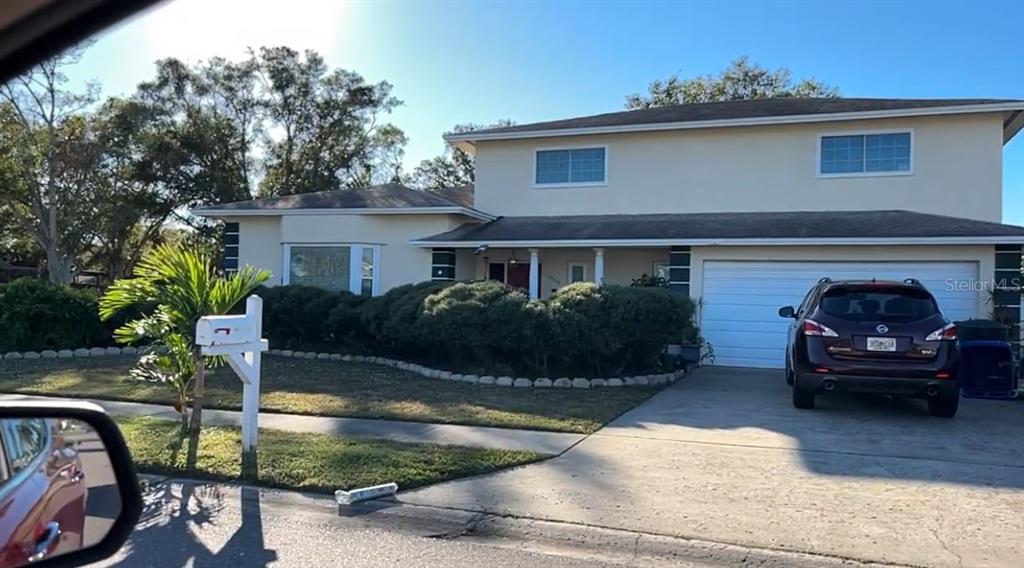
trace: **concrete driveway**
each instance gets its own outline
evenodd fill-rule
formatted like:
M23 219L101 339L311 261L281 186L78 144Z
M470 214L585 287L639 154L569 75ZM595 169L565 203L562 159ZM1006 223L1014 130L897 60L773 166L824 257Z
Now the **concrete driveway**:
M807 552L861 560L923 566L1019 566L1024 555L1024 402L964 400L956 419L932 418L921 401L896 401L873 397L821 397L815 411L798 411L791 406L789 390L778 371L706 368L693 373L555 459L497 474L447 483L401 494L402 502L490 512L766 548Z

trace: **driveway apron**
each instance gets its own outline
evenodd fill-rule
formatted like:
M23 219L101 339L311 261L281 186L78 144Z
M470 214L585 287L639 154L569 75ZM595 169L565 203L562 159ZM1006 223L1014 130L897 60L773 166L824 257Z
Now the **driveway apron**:
M403 502L491 512L767 548L808 552L862 560L931 566L1019 566L1024 551L1024 404L1011 401L963 400L956 419L929 417L923 401L851 396L820 397L816 411L794 410L781 371L710 367L701 369L629 412L555 459L499 473L442 484L400 494Z

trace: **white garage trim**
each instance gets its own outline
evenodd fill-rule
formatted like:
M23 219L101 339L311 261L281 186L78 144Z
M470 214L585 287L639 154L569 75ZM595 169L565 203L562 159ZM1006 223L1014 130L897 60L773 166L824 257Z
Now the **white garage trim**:
M959 281L978 281L979 262L963 261L894 261L752 260L748 261L706 260L702 268L702 302L700 320L702 334L714 349L715 365L754 367L782 367L787 332L790 321L777 315L777 308L788 305L797 306L811 287L821 278L899 280L915 278L921 281L935 296L943 313L952 320L966 319L975 316L979 300L975 290L957 291L948 286L947 279Z

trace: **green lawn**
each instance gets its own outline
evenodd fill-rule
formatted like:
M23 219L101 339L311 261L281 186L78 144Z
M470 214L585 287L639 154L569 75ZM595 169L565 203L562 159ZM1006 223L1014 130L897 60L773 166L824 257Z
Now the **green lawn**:
M356 440L320 434L297 433L274 430L260 430L257 478L245 480L273 487L332 492L337 489L350 489L392 482L405 489L457 478L485 473L538 460L544 456L531 452L481 449L439 445L402 443L382 440ZM235 427L203 427L195 469L186 468L187 441L183 440L178 422L143 418L122 418L115 419L125 437L137 467L142 472L224 480L241 479L240 430Z
M585 433L590 433L652 395L658 388L610 388L586 390L558 389L519 389L479 385L431 379L381 365L272 357L264 357L260 408L270 411L290 413L478 425ZM0 392L53 395L168 403L174 401L170 389L162 384L140 382L129 378L127 371L134 362L125 356L104 358L44 359L25 361L0 361ZM206 394L208 407L238 410L241 404L241 384L230 369L223 367L212 372L208 378Z

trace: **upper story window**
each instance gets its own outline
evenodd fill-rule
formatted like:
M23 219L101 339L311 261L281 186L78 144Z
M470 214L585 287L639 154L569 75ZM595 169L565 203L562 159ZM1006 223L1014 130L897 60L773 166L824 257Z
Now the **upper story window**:
M548 187L557 186L590 185L601 185L606 183L606 147L588 147L586 148L537 150L535 160L535 185Z
M819 146L819 175L825 177L891 175L908 175L912 173L912 132L908 131L892 132L833 135L821 135Z

